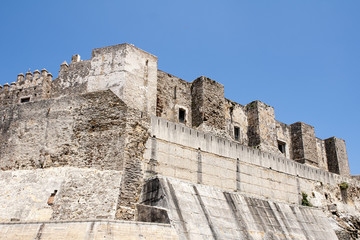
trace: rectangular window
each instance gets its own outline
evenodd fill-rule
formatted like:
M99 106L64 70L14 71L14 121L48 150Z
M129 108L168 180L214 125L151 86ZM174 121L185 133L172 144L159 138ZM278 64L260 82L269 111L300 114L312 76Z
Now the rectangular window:
M278 147L279 151L285 155L286 151L286 143L281 141L278 141Z
M25 97L20 99L20 103L23 103L30 102L30 97Z
M183 109L179 108L179 122L181 123L185 123L186 111Z
M237 139L237 142L240 138L240 128L238 127L234 127L234 137L236 141Z

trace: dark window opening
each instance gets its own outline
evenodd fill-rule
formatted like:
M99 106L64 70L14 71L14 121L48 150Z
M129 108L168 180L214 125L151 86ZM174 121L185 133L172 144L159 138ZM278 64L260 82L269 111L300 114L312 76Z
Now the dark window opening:
M239 140L240 138L240 128L238 127L234 127L234 136L235 140Z
M52 192L48 200L47 204L49 205L53 205L54 204L55 196L57 192L57 190L54 190L53 194Z
M279 149L281 153L285 154L286 152L286 143L279 141L278 142L278 149Z
M30 102L30 97L24 97L26 98L21 98L20 101L22 103Z
M179 111L179 122L181 123L185 123L186 111L185 110L180 108Z
M177 97L177 95L175 94L177 94L176 90L177 92L177 87L175 85L174 90L174 99L178 98Z

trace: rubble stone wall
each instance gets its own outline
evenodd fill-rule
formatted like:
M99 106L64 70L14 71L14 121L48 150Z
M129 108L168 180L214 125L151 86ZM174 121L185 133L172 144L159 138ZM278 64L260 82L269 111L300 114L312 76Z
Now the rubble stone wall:
M227 99L225 99L225 106L226 113L225 111L226 131L228 135L228 136L232 136L230 137L235 140L234 131L234 127L238 127L240 131L239 138L238 142L243 145L247 146L248 144L248 119L246 111L245 106L242 105Z
M103 169L121 170L123 166L123 148L126 113L127 109L124 103L115 95L110 90L77 95L67 96L61 98L51 99L0 107L0 130L2 134L0 141L0 166L2 170L17 169L31 169L64 166L89 167Z
M70 167L53 168L30 170L2 171L0 173L1 194L0 201L0 209L7 209L0 212L0 222L21 221L37 221L60 220L87 219L94 219L98 218L115 219L116 207L119 193L121 177L122 175L120 171L110 170L85 169ZM50 195L54 195L52 199Z
M184 124L187 126L192 126L191 101L191 83L171 75L162 71L158 70L157 100L156 116L161 117L174 122L179 122L179 108L184 109L186 112L185 120Z

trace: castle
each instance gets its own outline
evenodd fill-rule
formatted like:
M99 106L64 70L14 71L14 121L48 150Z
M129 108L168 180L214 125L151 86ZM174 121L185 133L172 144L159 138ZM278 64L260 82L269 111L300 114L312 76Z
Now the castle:
M73 55L70 65L63 61L56 79L44 69L17 75L16 82L2 86L0 97L0 128L2 132L0 146L0 180L2 187L0 201L0 239L225 239L358 239L360 235L360 184L358 175L351 177L344 140L334 137L323 139L316 138L313 126L300 122L289 125L276 120L274 108L258 101L243 105L224 98L224 85L203 76L189 82L157 69L157 57L128 44L93 49L91 59L82 61L79 55Z

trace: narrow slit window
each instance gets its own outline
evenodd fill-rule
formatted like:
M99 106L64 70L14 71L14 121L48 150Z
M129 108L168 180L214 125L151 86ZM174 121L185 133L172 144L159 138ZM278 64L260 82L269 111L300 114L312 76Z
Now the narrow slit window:
M238 127L234 127L234 137L236 141L237 139L237 142L240 138L240 128Z
M25 97L20 99L20 103L23 103L30 102L30 97Z
M285 155L286 151L286 143L282 142L283 141L278 141L278 147L279 151Z
M174 90L174 99L178 98L177 97L177 87L175 85Z
M49 205L53 205L54 204L55 196L57 192L57 190L54 190L53 194L52 192L48 200L47 204Z
M180 108L179 111L179 122L181 123L185 123L186 113L186 111L184 109Z

